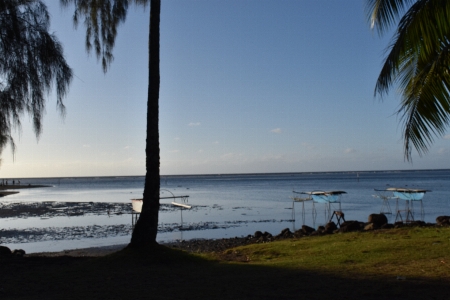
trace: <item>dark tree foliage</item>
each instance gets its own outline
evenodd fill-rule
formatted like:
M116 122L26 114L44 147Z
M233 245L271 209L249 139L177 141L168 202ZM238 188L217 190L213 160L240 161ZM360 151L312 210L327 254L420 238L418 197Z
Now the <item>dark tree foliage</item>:
M375 87L375 95L382 97L392 90L400 91L401 95L401 102L398 112L403 123L404 156L407 160L412 161L412 148L416 150L420 156L427 152L436 137L442 137L447 131L450 124L450 75L449 71L450 61L450 1L446 0L366 0L368 19L374 29L375 27L380 35L386 34L391 27L397 25L396 31L386 52L386 57Z
M55 35L49 33L50 19L45 4L38 0L0 0L0 144L1 150L9 140L14 148L14 144L11 135L11 131L14 126L20 127L20 118L25 113L31 114L35 132L38 137L42 131L42 120L45 109L46 100L45 96L55 87L57 96L57 106L62 115L66 112L63 103L63 98L67 93L72 77L72 71L64 59L62 47Z
M101 59L104 72L106 72L113 59L112 51L114 47L118 26L125 21L129 0L60 0L61 5L66 7L73 3L75 7L73 18L74 25L77 29L81 18L86 29L86 35L85 46L88 53L94 48L97 58Z
M86 49L89 53L94 46L97 58L101 60L104 73L113 59L112 51L114 46L118 26L125 21L128 5L132 3L145 6L150 2L149 51L149 78L147 108L146 159L146 172L142 212L133 232L130 246L139 247L156 243L157 230L158 224L160 180L159 117L160 62L160 45L159 41L160 33L160 0L59 0L63 6L75 5L75 9L73 18L75 26L82 20L86 29Z

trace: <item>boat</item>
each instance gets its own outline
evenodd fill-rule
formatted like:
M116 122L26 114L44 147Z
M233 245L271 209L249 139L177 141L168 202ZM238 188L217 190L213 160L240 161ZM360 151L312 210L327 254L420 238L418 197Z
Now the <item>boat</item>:
M420 220L424 221L425 210L424 212L423 200L424 195L428 192L432 192L429 190L421 189L399 188L392 187L385 189L375 189L375 191L379 193L377 197L383 199L383 207L388 207L390 211L389 200L394 198L396 202L396 210L395 208L396 215L395 222L399 221L403 222L403 217L405 218L405 222L407 223L415 221L415 217L414 202L418 203L420 207ZM404 201L404 210L399 205L399 200ZM390 194L392 196L387 196Z
M317 211L316 204L324 204L325 222L331 222L335 215L339 226L341 221L345 221L343 213L341 209L341 196L347 192L339 190L325 191L315 190L317 191L305 192L300 192L292 191L296 195L290 198L293 200L293 220L295 217L294 202L302 202L302 216L303 224L304 226L305 212L305 202L312 201L312 207L313 225L314 227L317 215Z
M167 196L161 197L160 195L160 200L170 199L174 200L170 203L176 207L180 207L181 217L181 227L183 222L182 217L182 209L190 209L193 207L190 205L186 204L188 200L189 196L187 195L179 196L175 196L171 191L164 189L159 190L164 192L164 191L168 192L172 195L171 196ZM134 227L141 212L142 212L143 200L142 198L138 199L131 199L132 205L132 226L134 229ZM176 202L176 199L180 199L180 202Z

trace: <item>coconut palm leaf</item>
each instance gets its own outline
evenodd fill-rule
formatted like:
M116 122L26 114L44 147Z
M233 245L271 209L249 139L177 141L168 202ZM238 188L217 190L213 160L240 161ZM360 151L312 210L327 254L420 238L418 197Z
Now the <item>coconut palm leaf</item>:
M390 0L368 0L368 8L372 10L369 17L372 24L376 25L380 34L384 33L399 16L403 9L407 11L400 20L395 34L388 49L386 58L375 87L375 96L384 97L394 86L398 86L402 94L402 102L398 112L403 123L404 152L406 160L411 160L412 145L420 155L426 153L435 136L442 136L449 123L449 101L450 97L448 86L449 79L448 68L449 64L448 41L450 34L450 1L441 0L398 1Z

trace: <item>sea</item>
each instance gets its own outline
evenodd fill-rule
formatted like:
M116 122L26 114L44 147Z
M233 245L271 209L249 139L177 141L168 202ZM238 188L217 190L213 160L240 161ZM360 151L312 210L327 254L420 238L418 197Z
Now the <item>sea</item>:
M266 231L274 235L278 234L285 228L295 231L305 225L315 227L326 224L333 210L342 210L346 219L367 222L369 214L387 211L382 198L392 196L391 192L375 191L393 187L427 190L421 203L414 200L412 211L415 219L421 219L426 222L434 223L437 216L450 215L450 170L400 170L396 171L329 172L260 174L232 174L161 176L161 197L177 196L161 200L162 208L159 215L159 229L157 240L161 243L194 239L213 239L239 237L251 235L258 231ZM126 244L130 241L134 216L130 210L115 214L108 212L97 214L82 214L77 216L33 217L20 216L0 219L0 243L12 249L24 249L27 253L60 251L72 249ZM131 205L131 199L143 198L144 176L116 176L114 177L24 178L18 179L22 185L48 185L41 188L21 189L20 193L0 198L0 207L8 204L49 203L111 203ZM345 191L331 207L324 203L294 202L292 198L301 195L293 192L332 191ZM389 204L393 214L386 214L390 222L396 222L398 208L401 218L407 201L389 199ZM192 207L189 209L173 205L172 202L184 202ZM6 238L6 232L17 232L17 236Z

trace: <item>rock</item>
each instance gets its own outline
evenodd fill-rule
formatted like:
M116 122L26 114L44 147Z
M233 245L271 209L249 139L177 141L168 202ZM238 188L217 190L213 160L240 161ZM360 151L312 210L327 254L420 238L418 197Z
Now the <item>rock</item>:
M323 226L319 226L317 229L317 231L322 232L326 231L325 230L325 227Z
M380 227L383 225L388 223L388 221L387 217L383 214L371 214L370 216L369 214L368 221L370 223L374 223L375 228L376 227Z
M374 223L367 223L369 224L365 225L364 229L365 231L374 230L375 228L375 227Z
M413 226L417 226L422 227L426 225L427 224L423 221L419 220L415 221L410 222L410 225Z
M404 223L402 221L398 221L394 223L394 228L400 228L404 226Z
M315 231L315 229L306 225L303 225L301 230L303 233L308 235Z
M348 232L361 230L361 224L364 224L357 221L346 221L342 223L340 227L339 232Z
M283 235L287 234L291 234L291 232L289 228L286 228L282 230L281 233Z
M306 235L303 231L304 230L300 229L294 232L294 237L298 238L302 237Z
M272 236L273 235L268 232L266 230L263 234L263 236L267 238L271 238Z
M438 216L436 219L436 225L441 226L449 226L450 224L450 216Z
M257 231L254 233L254 237L257 239L263 236L263 233L261 231Z
M15 249L12 253L13 255L22 257L27 253L22 249Z
M383 229L390 229L394 228L394 225L392 224L386 223L388 224L384 224L384 225L380 227Z
M331 234L337 229L337 225L334 222L330 222L325 225L325 233Z
M0 246L0 257L3 256L8 256L12 254L11 250L8 247L4 246Z
M277 239L280 239L291 238L295 235L288 229L290 228L286 228L282 230L281 233L276 236Z

